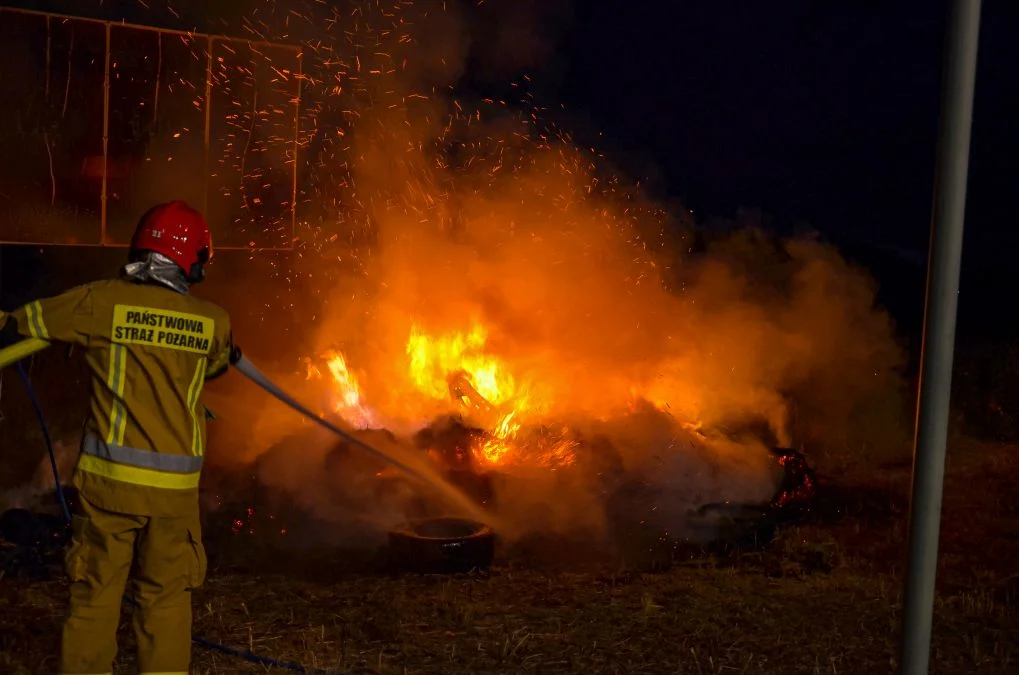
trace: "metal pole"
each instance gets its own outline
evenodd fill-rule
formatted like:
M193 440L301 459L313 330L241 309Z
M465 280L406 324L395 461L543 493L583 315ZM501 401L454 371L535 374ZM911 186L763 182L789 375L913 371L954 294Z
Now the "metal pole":
M295 110L294 119L294 129L292 187L291 214L291 234L289 245L292 249L295 241L297 218L298 174L298 160L300 140L300 120L303 71L303 52L298 52L297 57L296 82L297 90L294 106Z
M205 97L203 146L204 150L203 171L203 205L202 212L209 218L209 193L211 141L211 120L213 77L213 52L215 39L210 35L207 40L207 50Z
M103 172L101 190L101 222L100 245L105 245L107 240L108 201L108 153L111 79L111 23L105 23L105 53L103 99L103 135L102 139L103 157Z
M920 382L917 410L909 541L909 558L903 608L900 674L905 675L927 675L929 665L951 385L966 196L970 139L978 46L981 0L953 0L948 23L937 164L931 230Z
M264 47L281 48L296 51L301 51L302 47L298 45L258 40L219 34L211 34L157 27L120 21L111 22L106 20L74 15L12 7L0 7L0 14L7 13L46 17L62 21L73 21L107 25L112 24L123 28L178 36L188 41L194 39L211 37L223 41L245 43L253 47Z

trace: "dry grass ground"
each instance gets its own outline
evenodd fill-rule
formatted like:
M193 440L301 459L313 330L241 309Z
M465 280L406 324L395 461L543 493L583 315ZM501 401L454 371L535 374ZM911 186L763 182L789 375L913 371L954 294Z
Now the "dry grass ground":
M196 599L196 634L222 643L333 672L424 673L520 673L861 674L894 671L908 499L908 465L834 479L843 519L784 530L770 551L736 558L685 561L657 573L635 572L617 564L553 565L508 554L487 577L420 577L357 573L340 564L314 568L284 560L279 571L256 573L216 568ZM1019 673L1019 496L1019 447L954 441L946 485L941 572L932 662L933 673ZM0 673L53 673L65 588L61 580L31 584L0 580ZM196 647L194 673L282 672ZM122 645L130 652L131 637L125 630ZM126 658L121 672L132 672Z

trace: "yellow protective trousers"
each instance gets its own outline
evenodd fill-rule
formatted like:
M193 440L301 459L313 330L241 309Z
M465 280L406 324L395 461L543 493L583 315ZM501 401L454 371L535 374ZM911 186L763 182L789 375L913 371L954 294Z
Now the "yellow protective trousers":
M130 577L133 606L133 626L138 645L138 672L142 675L187 675L190 665L191 643L191 591L203 583L206 571L206 562L197 510L190 517L149 517L117 513L100 509L82 497L80 514L73 517L71 546L67 555L67 570L71 579L69 611L62 634L61 674L70 675L105 675L111 673L117 652L116 637L124 591Z

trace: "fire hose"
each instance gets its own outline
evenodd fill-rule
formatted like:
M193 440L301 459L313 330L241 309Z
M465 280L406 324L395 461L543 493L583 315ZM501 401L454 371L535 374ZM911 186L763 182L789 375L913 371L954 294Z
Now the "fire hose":
M242 354L239 349L235 349L231 357L231 363L233 367L269 394L306 418L319 425L346 441L380 460L389 464L409 477L428 485L432 483L428 478L416 470L395 458L377 449L351 434L347 432L310 410L280 388L270 380L249 360Z
M334 425L301 404L271 381L241 353L239 349L235 349L231 356L231 365L268 393L304 416L379 459L390 464L412 478L428 483L427 477ZM16 364L21 379L30 398L44 437L59 501L66 526L70 526L71 514L64 495L50 433L38 399L21 362L26 358L49 347L50 342L35 338L29 338L0 350L0 369ZM317 675L353 675L358 672L375 673L372 669L344 671L340 673L319 668L310 668L297 663L261 656L196 636L192 636L192 642L201 647L239 658L258 665ZM132 606L138 605L132 597L125 595L124 600Z

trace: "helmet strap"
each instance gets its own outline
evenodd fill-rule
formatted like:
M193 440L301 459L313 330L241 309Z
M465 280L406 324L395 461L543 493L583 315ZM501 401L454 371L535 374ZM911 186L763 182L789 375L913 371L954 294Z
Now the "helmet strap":
M197 262L192 264L188 274L188 282L193 284L202 282L205 277L204 264Z
M191 283L199 283L204 280L205 276L204 266L210 258L210 252L209 248L202 248L198 254L198 260L192 264L188 273L188 281Z

